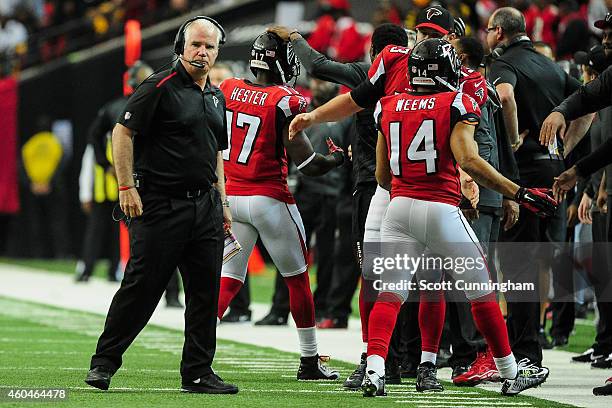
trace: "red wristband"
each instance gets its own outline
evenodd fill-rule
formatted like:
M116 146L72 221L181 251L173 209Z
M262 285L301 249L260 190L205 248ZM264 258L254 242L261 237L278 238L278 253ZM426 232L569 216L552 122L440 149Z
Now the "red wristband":
M131 189L135 187L133 186L119 186L118 190L121 191L126 191Z

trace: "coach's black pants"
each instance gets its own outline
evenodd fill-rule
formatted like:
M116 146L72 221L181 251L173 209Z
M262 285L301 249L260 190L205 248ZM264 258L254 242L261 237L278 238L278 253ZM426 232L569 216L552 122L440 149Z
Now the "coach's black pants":
M107 317L104 330L98 341L96 352L91 361L91 367L103 366L114 372L122 365L122 355L148 322L177 266L180 270L183 280L186 304L185 317L185 337L181 365L181 374L183 381L193 380L212 372L211 366L216 348L216 321L219 284L223 250L223 214L218 192L214 189L196 199L180 199L149 192L142 195L144 215L133 219L129 227L131 255L120 287L113 299Z
M566 225L565 216L565 205L561 204L553 217L541 218L521 206L518 222L509 230L501 233L501 237L505 244L498 246L503 280L518 283L533 283L535 290L528 295L524 292L509 291L505 293L507 304L507 325L510 343L516 359L528 358L531 362L540 365L542 361L542 349L538 340L540 321L539 277L540 267L538 260L558 258L552 254L543 255L544 249L551 249L551 242L564 243ZM520 184L525 187L542 187L551 188L554 178L564 170L564 163L559 160L535 160L529 163L519 164L520 176ZM552 271L554 277L560 264L553 262ZM535 243L548 242L545 248ZM516 247L511 247L509 243L515 243Z
M334 257L334 266L331 287L328 297L328 317L343 320L347 320L351 313L351 302L360 279L361 273L357 260L353 253L353 245L352 216L354 209L353 199L351 195L342 195L338 201L336 207L337 224L339 236L336 241Z
M593 255L592 270L590 278L594 288L599 316L599 322L597 328L597 334L593 346L595 355L607 355L612 353L612 272L610 268L612 264L612 213L609 209L607 215L599 212L593 212ZM608 204L609 208L612 204L612 195L608 195Z

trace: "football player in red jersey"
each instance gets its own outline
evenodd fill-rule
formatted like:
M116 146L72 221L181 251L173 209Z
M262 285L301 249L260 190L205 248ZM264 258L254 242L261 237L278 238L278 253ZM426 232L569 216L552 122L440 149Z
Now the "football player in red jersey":
M243 250L224 265L222 269L218 310L218 318L222 317L230 302L242 285L246 275L248 259L259 236L288 286L291 312L297 327L300 346L301 360L297 376L298 380L338 379L339 373L324 366L317 349L313 300L309 284L304 227L294 199L287 186L287 153L301 172L311 176L321 175L343 164L344 153L328 139L330 155L324 156L314 152L307 136L302 133L288 140L288 125L295 115L306 110L306 99L285 83L299 75L299 64L290 46L273 33L262 33L254 42L251 51L250 67L256 79L252 81L233 78L225 80L220 86L227 103L226 116L229 148L222 153L225 160L226 190L233 219L233 231Z
M376 57L368 72L369 79L365 81L349 94L340 95L321 107L305 114L298 115L290 126L290 132L307 127L315 123L336 120L357 112L366 107L373 107L382 96L409 91L410 87L407 63L411 48L388 44ZM416 18L417 43L429 38L446 38L451 39L456 37L455 21L447 10L438 6L432 6L422 10ZM379 187L371 200L365 225L364 242L364 256L376 256L377 246L372 244L380 241L380 228L382 219L390 200L389 192ZM359 296L359 306L362 325L362 337L365 349L367 347L369 314L376 296L371 284L376 278L367 268L362 271L363 278ZM462 193L476 206L478 199L478 187L467 174L461 172ZM438 315L442 309L438 302L424 302L419 307L421 313L431 316ZM360 364L344 385L360 383L364 374L364 364ZM484 79L478 86L467 86L475 92L478 87L487 88ZM435 334L429 335L429 325L426 333L420 333L425 338L435 338ZM464 79L471 84L475 78L471 74ZM482 104L486 100L475 96Z
M461 166L481 184L514 199L536 213L549 216L556 210L557 202L544 192L520 187L500 174L479 156L473 137L475 127L479 121L480 109L472 98L458 91L460 67L454 48L446 40L430 39L416 45L408 60L412 92L382 98L375 111L375 119L380 132L377 147L377 179L380 185L391 190L391 202L385 215L381 229L381 242L399 244L415 258L427 251L453 259L461 257L478 260L460 276L467 283L488 283L489 277L486 262L476 237L458 207L461 197L457 165ZM476 325L486 338L501 376L505 379L502 389L504 395L513 395L543 383L548 375L548 369L534 367L522 362L517 363L510 349L506 327L493 291L486 288L466 290ZM407 299L409 290L398 283L411 281L411 270L398 268L381 273L380 292L370 316L367 367L363 387L364 396L385 395L384 364L391 335L400 306ZM435 366L430 360L420 363L417 373L417 391L440 391L441 387L435 376ZM430 271L420 271L417 276L431 282Z

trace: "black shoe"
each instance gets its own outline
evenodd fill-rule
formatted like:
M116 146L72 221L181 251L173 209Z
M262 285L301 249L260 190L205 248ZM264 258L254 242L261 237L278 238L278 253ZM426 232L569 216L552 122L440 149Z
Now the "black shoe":
M538 339L539 343L543 350L544 349L552 349L553 345L549 340L544 331L545 330L540 330L538 337Z
M358 390L362 385L364 379L367 362L367 356L366 352L361 354L360 362L356 369L353 372L345 381L342 386L351 390Z
M404 378L416 378L417 376L417 370L418 364L414 362L408 361L409 362L404 362L404 363L401 368L401 377Z
M608 356L600 358L592 362L591 365L592 368L607 369L608 369L612 368L612 354L609 354Z
M564 336L555 336L557 337L553 337L552 343L551 343L553 347L560 347L564 346L568 344L568 337Z
M91 369L90 369L84 382L91 386L97 388L101 390L108 390L111 381L112 373L106 368L101 366L97 366Z
M178 300L180 299L166 299L166 307L169 308L182 308L184 307L182 303Z
M398 360L394 359L387 359L385 362L385 383L393 385L401 384L401 380L400 365Z
M337 380L339 377L339 372L335 370L332 370L322 363L329 361L329 357L326 356L322 357L317 354L317 355L310 357L300 357L300 365L297 374L297 380Z
M236 323L251 322L251 311L247 309L246 313L243 313L230 308L230 310L227 314L222 317L221 322L226 323Z
M387 395L385 387L385 376L379 376L375 371L371 370L364 376L364 381L362 386L363 396L368 397L385 396Z
M597 396L608 396L612 395L612 377L606 380L606 384L603 386L599 387L595 387L593 390L593 394Z
M442 392L444 389L442 385L438 380L436 376L437 374L437 370L435 365L429 362L419 364L417 371L416 390L419 392Z
M511 396L518 394L524 390L540 386L541 384L545 382L549 374L549 369L545 367L541 367L531 363L526 357L517 363L517 376L513 379L505 379L503 382L501 391L502 395Z
M224 382L218 375L211 373L200 378L195 381L181 384L181 392L213 394L237 394L239 390L237 386Z
M458 366L453 367L451 378L452 379L453 379L468 372L469 370L469 366L458 365Z
M597 356L594 355L594 349L592 348L587 349L587 350L580 354L571 358L572 363L573 362L582 363L590 363L599 358L603 357L603 355Z
M255 326L280 326L287 325L288 316L282 316L272 312L271 312L260 320L254 323Z

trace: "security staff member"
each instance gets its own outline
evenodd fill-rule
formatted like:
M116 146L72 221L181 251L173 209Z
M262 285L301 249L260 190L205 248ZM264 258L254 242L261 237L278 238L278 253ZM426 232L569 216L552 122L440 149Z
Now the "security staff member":
M238 392L238 388L221 380L211 368L216 346L216 315L224 236L223 225L231 227L231 217L225 196L222 150L227 148L225 101L220 90L210 85L208 73L217 58L219 46L224 40L224 32L217 22L207 17L199 16L186 21L180 28L175 41L175 52L180 58L174 67L154 75L140 86L131 97L113 132L113 154L119 186L119 199L122 210L131 221L129 226L131 254L121 286L113 300L86 379L86 384L105 390L109 388L111 377L121 366L123 354L151 317L174 270L178 266L183 278L186 299L185 336L181 365L182 390L187 392L225 394Z
M495 86L500 98L506 131L514 149L520 175L520 184L529 187L551 187L554 178L564 170L563 157L557 142L547 147L539 145L538 136L540 127L547 114L567 96L576 90L580 84L564 72L560 67L536 51L526 33L524 16L517 9L505 7L497 10L490 18L487 30L487 42L495 58L488 77ZM514 353L518 360L526 358L540 367L542 360L542 350L538 341L540 300L534 299L518 301L518 293L508 292L508 330ZM542 219L521 208L516 225L502 234L501 240L508 242L563 242L565 237L565 208L561 206L554 217ZM516 253L500 251L504 278L520 282L532 282L538 287L539 266L536 255L516 257ZM531 245L526 250L538 251L537 246Z

